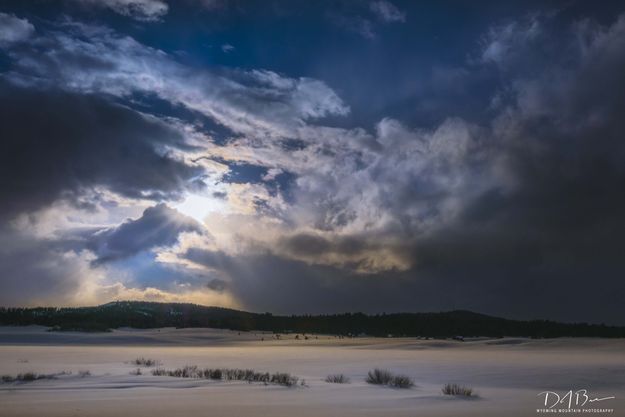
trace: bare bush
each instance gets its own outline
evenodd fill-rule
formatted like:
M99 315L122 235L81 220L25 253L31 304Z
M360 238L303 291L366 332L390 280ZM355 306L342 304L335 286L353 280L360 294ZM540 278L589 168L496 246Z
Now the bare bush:
M381 385L389 385L393 377L393 375L390 371L376 368L373 370L368 372L368 376L367 377L366 382L370 384Z
M190 378L233 381L246 381L250 383L258 382L266 384L273 384L291 387L297 385L299 378L286 373L277 373L271 374L267 372L256 372L251 369L238 369L234 368L214 369L208 368L202 369L195 366L191 366L187 365L186 367L169 370L158 368L151 371L153 376L168 376L182 378Z
M59 375L64 375L68 373L64 372L55 374L39 374L32 372L27 372L25 373L19 374L15 376L7 375L3 375L0 379L3 383L24 383L31 382L44 379L55 379Z
M369 371L366 380L367 383L377 385L385 385L397 388L410 388L414 386L413 380L409 377L405 375L393 375L390 371L376 368L375 370Z
M325 382L331 383L346 384L350 383L350 379L346 376L343 374L331 374L333 375L329 375L325 378Z
M288 373L276 373L272 374L270 382L272 383L289 387L296 385L299 379L298 377L293 376Z
M475 395L472 388L455 384L445 384L442 389L442 393L445 395L462 396L470 397Z
M391 386L397 388L410 388L414 386L414 382L410 377L403 375L394 375L389 384Z
M139 357L129 362L132 364L137 366L141 366L150 367L159 365L161 363L158 361L153 359L141 357Z

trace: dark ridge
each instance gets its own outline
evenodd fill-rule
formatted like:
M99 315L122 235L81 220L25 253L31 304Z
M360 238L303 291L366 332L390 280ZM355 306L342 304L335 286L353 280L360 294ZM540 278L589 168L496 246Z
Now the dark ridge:
M500 337L507 336L541 338L564 337L625 337L625 327L621 327L582 323L561 323L545 320L520 321L494 317L468 311L456 311L433 313L403 313L368 315L361 313L350 313L326 315L276 316L269 313L259 314L218 307L209 307L192 304L122 301L91 307L65 308L46 307L28 308L0 308L0 325L41 325L51 327L51 331L106 331L118 327L149 328L172 327L182 328L205 327L243 331L260 331L331 334L336 335L365 335L381 337L419 336L428 337Z

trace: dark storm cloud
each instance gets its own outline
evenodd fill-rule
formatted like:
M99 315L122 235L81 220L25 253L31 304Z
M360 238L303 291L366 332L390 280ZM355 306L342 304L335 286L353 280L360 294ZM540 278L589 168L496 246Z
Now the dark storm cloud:
M574 310L576 304L585 304L584 314L610 318L618 322L619 303L613 294L623 293L625 287L620 277L625 273L621 252L625 244L625 174L625 122L621 115L625 102L625 19L621 17L611 26L606 28L583 22L572 27L559 55L550 60L534 59L542 51L533 51L524 64L534 66L533 74L506 66L511 76L512 103L503 105L502 113L494 123L493 132L502 148L501 156L514 182L510 188L490 191L468 205L456 223L431 241L421 243L414 252L433 265L443 269L453 265L464 269L479 288L488 288L498 274L503 282L515 284L518 295L512 299L517 306L527 302L543 304L548 312ZM493 42L517 44L512 60L520 59L515 53L523 49L519 43L530 42L535 46L541 35L549 37L542 44L552 50L550 42L555 35L549 33L548 21L505 30L505 35ZM549 303L544 292L556 296L558 301ZM555 65L555 59L567 64Z
M181 214L175 210L170 208L166 204L162 203L145 210L140 218L133 220L128 220L116 227L99 231L91 236L87 245L98 257L97 262L102 263L122 259L153 248L173 245L177 240L180 233L185 232L192 232L203 233L203 227L194 220Z
M506 71L512 72L506 90L510 95L507 102L500 104L498 116L493 120L487 144L493 157L489 161L506 180L466 201L458 216L435 233L415 241L414 256L418 265L472 267L474 276L479 276L479 269L502 265L524 269L529 277L533 268L549 270L553 275L561 268L573 286L580 286L588 278L585 266L606 270L621 269L620 250L625 242L625 219L622 215L625 209L625 140L625 122L620 115L625 104L625 48L625 19L621 18L609 28L579 25L572 28L568 42L561 46L563 56L554 57L546 67L544 60L527 57L525 64L535 67L530 73L509 67ZM507 52L514 44L514 62L518 59L517 53L531 42L535 47L548 32L547 22L535 22L531 24L507 26L491 41ZM617 285L611 274L597 278L606 284ZM579 273L571 273L571 265L581 266ZM567 62L567 66L553 64L556 60ZM543 44L551 50L550 37ZM588 40L580 45L575 44L579 38ZM498 59L505 60L507 55L502 51ZM413 193L412 198L419 198L419 193ZM533 50L532 56L542 52Z
M507 256L508 267L501 266L506 260L490 265L479 265L479 257L484 255L484 248L467 254L473 241L427 242L427 260L423 265L404 272L392 271L369 274L355 274L332 266L315 265L270 254L242 255L233 256L196 249L184 256L200 264L206 260L206 265L227 277L225 289L249 310L261 312L266 311L284 314L314 314L361 311L373 313L412 311L437 311L455 309L467 309L495 315L528 319L550 318L555 320L603 322L623 325L620 295L625 289L622 284L611 283L607 292L604 281L616 281L622 272L607 268L598 268L594 265L583 267L568 264L555 270L549 266L533 266L519 268L519 263L509 259L529 257L521 251L529 249L522 243L517 244L517 248L508 247L497 252ZM592 278L582 281L569 278L573 274L587 274ZM452 259L452 250L458 251L458 257ZM603 280L596 280L599 273Z
M625 100L625 17L606 27L585 23L568 26L568 32L560 33L561 55L547 61L531 58L542 54L534 49L520 72L505 64L506 52L498 55L499 61L483 64L499 66L508 76L502 87L503 96L493 103L495 115L489 125L475 131L456 121L426 140L407 166L400 155L421 137L387 121L377 138L388 151L372 170L335 166L337 180L311 175L306 181L313 183L310 200L299 198L298 203L313 202L316 216L324 221L316 226L323 232L336 231L337 236L301 233L279 239L278 244L266 253L234 258L209 252L187 253L189 259L226 272L232 281L227 288L246 305L258 310L313 312L351 310L385 311L466 308L494 314L525 318L549 317L564 320L589 320L623 324L620 295L624 293L622 250L625 246L625 122L621 115ZM551 50L552 34L549 19L530 24L520 24L491 33L491 42L514 45L512 61L527 44L540 45L541 35L549 38L542 43ZM367 274L354 273L348 258L388 246L390 240L411 264L402 271L374 270ZM387 214L394 222L366 233L348 234L342 231L357 222L373 207ZM338 222L337 213L346 215Z
M230 292L249 309L255 311L269 311L286 314L360 311L375 312L418 311L434 311L453 308L467 308L480 311L499 312L505 311L509 314L536 317L561 314L567 309L549 308L554 294L545 294L536 299L535 311L529 313L523 310L523 303L517 303L518 297L513 293L526 286L513 282L509 284L510 292L506 291L500 280L492 277L493 282L481 288L465 274L455 268L451 271L426 270L372 274L359 274L347 273L342 269L328 266L314 265L269 254L234 256L197 249L185 254L186 258L219 270L228 277L226 291ZM488 292L498 289L498 297L489 297Z
M610 28L575 27L573 34L585 39L579 47L578 53L568 57L568 65L544 68L540 76L528 79L520 79L513 84L515 95L513 103L502 110L502 114L493 124L494 133L503 144L502 156L516 183L510 189L490 192L469 206L460 221L467 226L505 225L506 235L519 235L536 240L536 247L548 247L570 253L570 259L581 261L595 259L598 264L610 259L614 262L615 248L622 247L625 228L625 220L621 214L625 209L625 166L622 162L625 155L625 120L620 116L625 102L625 18L621 17ZM535 65L540 66L542 61L536 61Z
M95 187L101 187L131 198L161 199L174 197L180 194L200 172L171 156L166 148L180 146L184 141L180 134L159 121L92 95L81 95L51 90L35 90L17 87L4 82L0 82L0 192L3 214L9 218L21 212L36 210L60 198L76 200L82 191Z
M546 67L539 77L518 80L513 88L514 100L495 124L495 132L504 144L503 156L516 184L509 190L493 190L469 205L447 242L439 242L439 247L450 248L437 257L430 257L430 261L440 265L465 265L481 288L490 288L484 281L493 282L495 273L516 286L517 295L511 299L522 310L523 301L546 306L546 315L554 316L557 310L562 318L583 304L584 313L577 316L622 323L619 303L614 294L623 294L625 287L620 277L625 273L621 252L625 244L625 167L622 162L625 155L625 124L621 115L625 102L625 78L622 71L625 66L625 22L622 17L609 29L576 28L578 35L589 40L579 55L569 56L569 65ZM544 293L556 296L551 303ZM532 62L540 67L542 60ZM458 259L458 253L468 254ZM495 270L488 273L487 266Z

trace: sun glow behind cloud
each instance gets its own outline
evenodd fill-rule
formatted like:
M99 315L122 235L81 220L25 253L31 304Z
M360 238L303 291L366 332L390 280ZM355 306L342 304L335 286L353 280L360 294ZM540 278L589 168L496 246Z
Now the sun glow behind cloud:
M220 199L213 197L196 194L188 194L182 203L173 206L179 212L192 218L203 224L207 216L212 213L218 212L218 213L226 211L227 208L225 203Z

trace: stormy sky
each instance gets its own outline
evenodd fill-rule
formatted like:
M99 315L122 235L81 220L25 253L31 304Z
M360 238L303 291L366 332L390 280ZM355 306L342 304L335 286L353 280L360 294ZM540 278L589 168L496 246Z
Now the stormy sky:
M533 318L625 324L625 6L622 2L554 1L503 2L364 0L307 1L167 0L1 0L0 13L0 306L89 305L116 300L180 301L286 314L304 313L469 310L512 318Z

